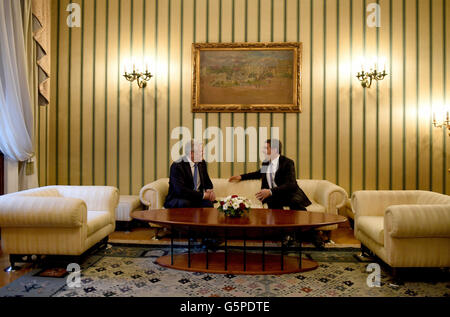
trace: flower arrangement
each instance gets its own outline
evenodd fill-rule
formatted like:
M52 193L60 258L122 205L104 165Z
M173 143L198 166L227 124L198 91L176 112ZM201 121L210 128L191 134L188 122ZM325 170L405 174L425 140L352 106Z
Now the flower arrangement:
M218 210L222 212L227 216L232 217L240 217L245 213L249 211L250 207L250 201L244 197L240 197L237 195L231 195L222 200L219 201L220 205L219 204Z

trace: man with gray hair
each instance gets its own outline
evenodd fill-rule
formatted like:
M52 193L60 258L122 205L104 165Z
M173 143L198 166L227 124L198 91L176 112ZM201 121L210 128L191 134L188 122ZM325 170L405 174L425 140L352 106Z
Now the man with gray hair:
M190 208L213 207L213 203L216 199L212 183L207 171L207 166L203 156L203 144L194 140L190 140L185 146L185 156L178 160L172 163L170 170L169 187L169 191L164 204L164 208Z

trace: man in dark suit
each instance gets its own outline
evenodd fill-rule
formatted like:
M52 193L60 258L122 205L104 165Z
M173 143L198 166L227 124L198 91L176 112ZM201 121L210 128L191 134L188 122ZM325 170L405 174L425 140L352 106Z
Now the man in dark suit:
M216 199L212 183L207 171L207 165L203 158L203 145L193 140L186 144L185 149L186 155L179 160L172 163L170 170L169 191L164 204L165 208L213 207L213 202Z
M255 195L262 203L266 203L270 209L282 209L287 206L292 210L302 210L306 211L306 207L312 203L297 184L294 163L292 160L280 154L282 150L282 145L280 141L276 139L267 139L265 145L266 160L262 164L261 169L255 172L231 177L229 181L237 181L255 179L262 179L261 190ZM319 231L312 230L295 237L301 241L310 241L318 248L324 248L324 240ZM289 246L295 240L288 235L285 239Z
M282 145L280 141L276 139L268 139L265 144L265 153L267 157L263 163L261 169L255 172L230 177L229 181L237 181L255 179L262 179L261 190L255 195L262 203L266 203L270 209L282 209L286 206L293 210L305 210L312 203L297 184L294 163L292 160L280 154L282 149Z

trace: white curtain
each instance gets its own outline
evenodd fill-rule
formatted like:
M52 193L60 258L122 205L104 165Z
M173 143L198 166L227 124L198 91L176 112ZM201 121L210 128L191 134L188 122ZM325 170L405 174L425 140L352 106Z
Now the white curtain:
M33 119L32 104L28 84L28 76L26 62L26 53L25 48L21 1L13 0L1 0L0 3L0 149L8 159L15 161L28 161L34 154L34 146Z

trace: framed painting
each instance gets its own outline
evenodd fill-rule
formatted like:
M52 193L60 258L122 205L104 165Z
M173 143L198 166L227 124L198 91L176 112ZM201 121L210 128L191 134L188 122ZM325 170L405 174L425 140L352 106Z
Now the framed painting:
M287 42L283 43L192 43L192 112L301 112L301 69L302 43L294 42Z

